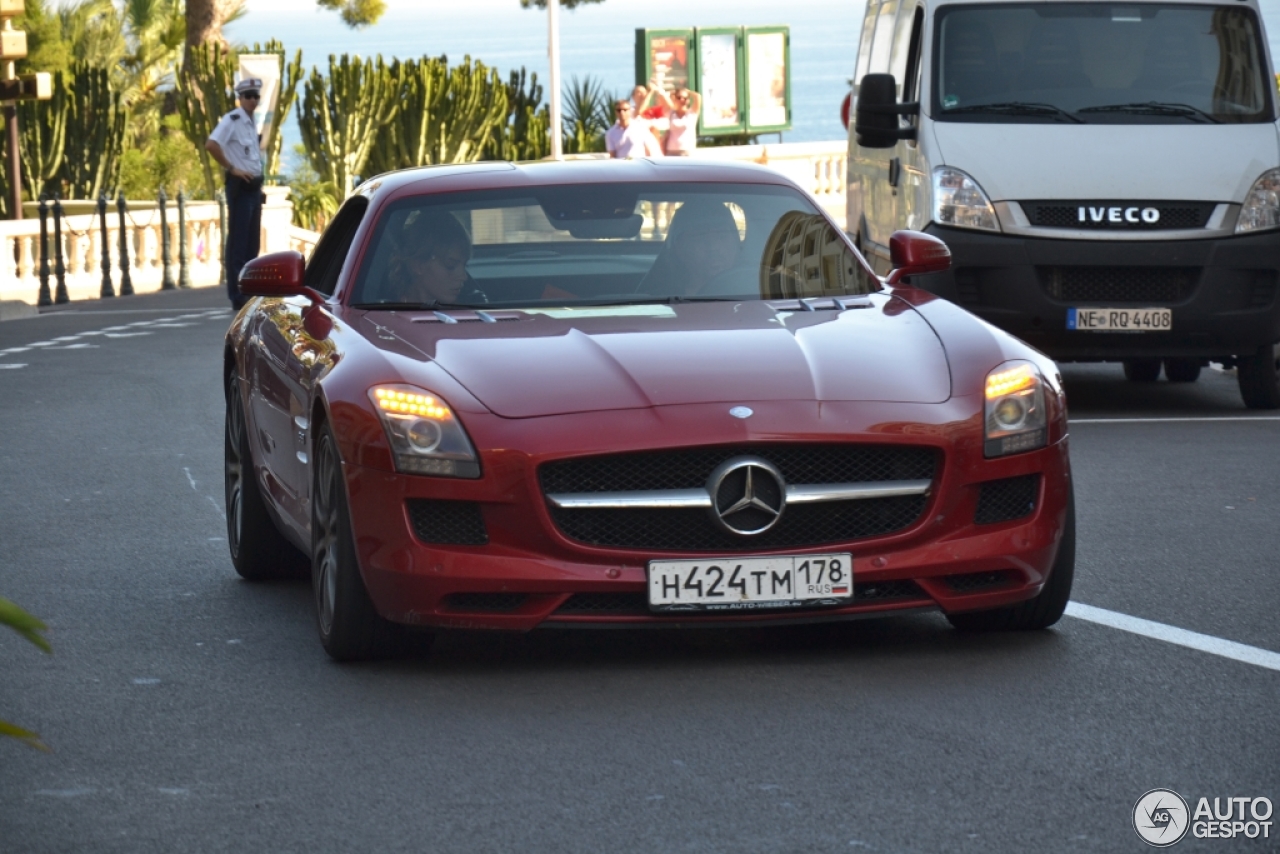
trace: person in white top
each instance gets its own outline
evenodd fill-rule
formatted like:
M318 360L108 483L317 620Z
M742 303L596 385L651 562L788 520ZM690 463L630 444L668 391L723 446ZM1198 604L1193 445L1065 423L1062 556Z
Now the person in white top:
M228 295L235 310L241 308L247 300L240 292L238 285L239 275L244 265L259 254L263 172L260 139L252 116L258 105L263 84L262 79L244 78L234 87L240 105L222 117L205 144L205 148L224 170L228 219L228 232L225 243L225 261Z
M628 99L621 99L615 102L616 123L606 132L605 140L607 151L612 158L623 159L638 157L662 156L662 152L657 140L644 120L635 117L633 104Z
M669 124L669 129L665 139L665 154L671 156L690 156L696 148L698 124L701 106L701 95L695 91L682 87L669 94L656 86L652 91L664 106Z

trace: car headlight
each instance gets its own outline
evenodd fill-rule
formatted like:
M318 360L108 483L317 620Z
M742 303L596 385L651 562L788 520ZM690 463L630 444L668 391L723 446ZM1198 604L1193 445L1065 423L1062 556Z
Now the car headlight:
M938 224L961 228L1001 231L993 206L977 182L960 170L946 167L939 167L933 171L933 218Z
M1047 445L1047 427L1043 379L1035 366L1028 361L1016 360L1002 364L987 375L985 386L985 432L984 453L987 458L997 457L1033 450Z
M1275 228L1280 226L1280 169L1273 169L1262 174L1254 183L1246 196L1240 212L1235 231L1241 233Z
M397 470L406 473L465 478L478 478L480 474L479 462L468 436L449 406L437 396L410 385L377 385L368 392L379 415L390 442Z

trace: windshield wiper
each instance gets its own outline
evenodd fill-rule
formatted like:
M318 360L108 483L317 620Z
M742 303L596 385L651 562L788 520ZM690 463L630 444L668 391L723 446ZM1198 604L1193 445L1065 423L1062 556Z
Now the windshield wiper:
M1105 105L1082 108L1077 112L1086 113L1092 112L1097 113L1109 112L1143 115L1153 115L1174 116L1214 123L1222 123L1220 119L1200 109L1190 105L1177 103L1151 102Z
M1064 118L1074 123L1084 123L1084 120L1070 112L1051 104L1027 102L1000 102L1002 103L980 104L946 109L942 111L944 116L948 116L966 113L984 113L1006 115L1037 115Z

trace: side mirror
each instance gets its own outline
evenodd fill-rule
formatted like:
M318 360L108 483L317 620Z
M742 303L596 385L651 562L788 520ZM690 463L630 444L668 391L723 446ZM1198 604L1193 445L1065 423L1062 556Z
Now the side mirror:
M944 242L930 235L914 231L901 230L893 233L890 238L890 255L893 269L885 280L888 285L897 285L905 277L916 275L943 272L951 267L951 253Z
M303 256L294 250L265 255L249 261L242 269L239 280L240 291L246 296L282 297L305 295L304 276L305 261Z
M847 93L842 100L840 108L840 118L843 126L846 130L849 129L852 93Z
M860 147L878 149L894 147L899 140L916 138L916 128L900 128L898 117L902 115L916 115L919 111L919 102L899 104L896 99L896 81L893 74L865 74L859 85L855 121L856 142Z

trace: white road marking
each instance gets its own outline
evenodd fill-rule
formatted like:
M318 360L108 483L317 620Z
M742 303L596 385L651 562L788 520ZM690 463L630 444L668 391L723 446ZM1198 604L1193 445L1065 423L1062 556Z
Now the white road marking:
M1097 418L1069 419L1068 425L1098 423L1113 423L1117 424L1132 423L1179 423L1202 422L1219 422L1280 421L1280 416L1215 416L1213 417L1166 417L1144 418Z
M226 520L226 516L223 507L211 496L205 496L207 500L213 505L215 509L225 522Z
M0 355L20 353L29 351L30 347L15 347L0 351Z
M197 484L190 472L189 467L183 467L183 470L188 480L190 485L193 490L197 490Z
M106 337L115 339L124 338L128 338L144 336L152 334L150 331L146 331L140 330L141 331L109 333L105 333Z
M27 367L27 363L6 363L4 364L0 364L0 369L19 369Z
M1072 617L1173 644L1276 671L1280 671L1280 653L1267 650L1104 609L1072 601L1067 604L1066 614Z
M50 348L50 349L73 350L83 349L98 348L100 345L93 344L85 342L81 342L79 343L71 344L63 346Z

